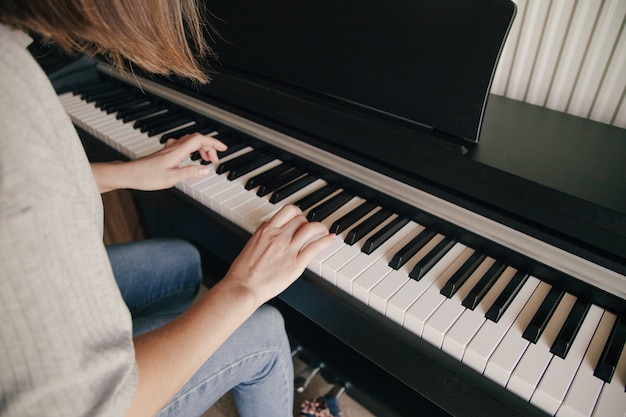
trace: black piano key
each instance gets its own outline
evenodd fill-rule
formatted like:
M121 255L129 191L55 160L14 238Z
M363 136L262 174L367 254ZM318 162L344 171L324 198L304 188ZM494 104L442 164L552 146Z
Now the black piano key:
M115 94L104 97L98 98L100 99L95 100L94 105L102 110L106 110L107 106L111 104L114 104L126 101L131 97L132 97L132 93L126 89L122 89Z
M97 82L99 83L77 87L73 92L73 96L79 95L82 97L83 95L96 92L106 91L116 86L111 82Z
M265 154L262 150L258 149L254 149L250 151L236 157L220 164L216 169L216 174L222 174L227 172L233 169L243 166L253 160Z
M244 146L250 146L250 140L246 136L233 133L233 132L226 128L219 126L215 130L218 132L213 136L229 147L235 146L239 147L241 143L246 145Z
M197 121L194 125L188 126L169 132L163 134L159 139L160 143L166 143L170 139L179 139L185 135L193 133L206 134L213 132L216 129L212 126L207 125L200 121Z
M409 219L401 217L397 217L386 225L381 229L367 239L361 250L364 254L370 254L408 223Z
M425 256L419 261L417 263L409 275L409 277L419 281L456 243L455 237L446 237L438 244Z
M461 287L485 259L486 255L476 250L464 263L448 280L444 285L440 292L440 293L448 298L452 298Z
M359 224L349 231L344 241L347 245L352 245L363 238L366 235L390 217L392 213L384 209L381 209L376 212Z
M588 312L591 305L589 298L578 298L575 303L558 335L553 344L550 350L552 353L562 358L565 358L570 349L579 330Z
M413 256L429 242L437 233L434 229L427 228L422 231L406 245L395 254L389 264L391 268L398 270Z
M282 163L272 168L249 179L246 183L244 187L247 190L251 190L257 187L261 184L265 184L272 181L277 178L281 175L288 171L293 169L293 167L286 163Z
M113 108L122 107L122 108L135 101L140 100L147 100L146 96L141 96L134 92L128 92L127 94L121 97L115 98L117 99L108 100L100 105L101 110L105 111L110 114L109 109Z
M505 263L501 261L496 261L478 281L467 295L461 304L465 307L473 311L482 300L507 267Z
M135 96L128 100L123 103L113 104L108 104L101 108L106 111L107 115L116 112L125 111L130 109L135 108L142 104L151 102L149 98L145 96Z
M148 109L154 108L158 106L165 106L159 102L152 99L137 104L126 109L119 109L115 115L116 119L120 119L126 123L132 120L133 115L138 112L145 111Z
M112 86L105 89L88 92L81 94L81 100L85 101L88 103L94 102L99 99L104 98L117 94L121 91L126 91L120 86Z
M173 129L179 126L192 122L193 118L189 116L180 115L178 118L171 120L165 121L157 125L152 126L147 132L148 136L151 137L165 132Z
M507 267L505 263L497 260L487 271L470 291L466 297L462 302L462 305L473 311Z
M249 173L256 169L261 167L266 164L276 159L275 155L269 154L262 154L251 160L247 163L233 168L230 171L227 177L228 180L233 180L238 178Z
M330 230L331 233L339 234L355 223L369 213L377 206L374 202L365 201L354 209L337 220L331 225Z
M344 190L308 212L307 217L308 221L320 221L324 219L337 210L355 196L350 192Z
M317 180L318 178L313 175L308 174L273 192L269 199L270 203L275 204L297 192Z
M230 155L243 149L248 146L246 143L242 142L233 142L226 145L229 147L224 151L218 152L217 154L220 159ZM205 161L204 159L201 163L206 165L210 163L210 161Z
M301 177L307 173L302 169L296 168L282 174L283 175L278 175L271 179L267 179L261 182L257 191L257 195L261 197L271 193L280 188Z
M224 126L220 126L216 129L217 131L216 138L220 139L222 142L226 143L235 142L239 142L243 141L243 135L241 135L229 128Z
M323 187L304 197L294 203L298 207L303 211L304 211L310 208L339 189L339 186L335 184L328 184Z
M600 358L594 370L594 375L599 378L608 383L610 383L616 369L618 361L620 357L626 342L626 320L622 317L617 317L603 350Z
M154 103L135 109L130 110L126 112L122 112L118 113L119 118L125 123L129 123L136 120L143 118L158 112L162 112L168 108L165 105L160 103Z
M224 151L216 152L219 159L223 158L229 155L239 151L249 145L242 142L237 143L233 143L227 144L228 148ZM191 160L198 160L202 158L198 150L191 154ZM212 162L207 160L201 160L201 164L208 165Z
M546 296L539 309L535 314L533 318L525 330L522 336L532 343L536 343L541 335L546 326L564 295L564 291L561 289L553 286Z
M526 273L518 270L502 292L490 307L485 315L486 319L490 320L497 323L511 303L515 298L527 280L529 275Z
M100 104L108 99L110 99L123 96L128 94L128 91L123 88L119 87L115 88L102 92L89 94L84 95L83 100L89 103L93 103L96 105Z
M170 108L166 112L152 115L142 118L136 121L134 125L134 128L138 129L142 132L146 132L150 130L153 126L157 126L165 122L177 120L181 116L177 112Z

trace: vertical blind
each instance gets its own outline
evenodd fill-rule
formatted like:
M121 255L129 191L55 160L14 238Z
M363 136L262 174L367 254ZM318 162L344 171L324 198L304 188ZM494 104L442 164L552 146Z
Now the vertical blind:
M492 93L620 127L626 128L626 0L514 0L517 5L517 15L501 56L492 87Z

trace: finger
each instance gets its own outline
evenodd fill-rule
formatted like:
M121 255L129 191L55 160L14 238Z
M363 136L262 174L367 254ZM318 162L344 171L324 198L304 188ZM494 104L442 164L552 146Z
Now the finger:
M207 149L200 149L199 151L200 155L203 160L212 162L212 163L216 164L219 162L219 158L217 154L217 150L213 148L209 148Z
M210 171L208 167L204 165L199 164L197 165L191 165L175 169L175 177L173 182L176 183L186 179L191 179L200 178L206 176Z
M292 238L292 242L296 247L301 248L305 246L310 242L320 237L328 234L329 232L328 228L323 224L319 222L310 222L303 217L305 222L301 222L293 232Z
M302 210L296 206L292 205L285 205L267 222L268 226L279 228L283 227L285 225L290 221L297 216L302 216Z
M227 149L227 146L217 138L211 136L207 136L196 133L194 134L189 134L182 137L177 141L180 147L180 152L185 153L190 153L195 151L208 152L210 149L218 151L222 151Z
M164 144L164 148L167 148L172 146L179 142L178 141L178 140L173 138L169 138Z
M319 253L328 247L333 244L337 237L334 233L328 233L324 235L318 235L313 238L306 243L301 249L298 255L298 261L302 263L306 267L315 257Z

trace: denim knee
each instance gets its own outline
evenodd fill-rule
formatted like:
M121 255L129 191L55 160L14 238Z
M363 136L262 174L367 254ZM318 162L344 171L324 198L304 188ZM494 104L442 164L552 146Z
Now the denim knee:
M191 244L182 240L170 239L151 239L143 241L108 246L107 250L115 277L123 297L128 307L134 316L138 314L151 314L172 307L179 309L189 305L193 300L202 282L202 271L199 251Z
M284 318L280 312L274 307L270 305L262 305L250 319L256 321L255 326L258 326L259 331L256 335L261 335L266 338L271 343L282 346L286 341L288 346L288 340L286 335Z

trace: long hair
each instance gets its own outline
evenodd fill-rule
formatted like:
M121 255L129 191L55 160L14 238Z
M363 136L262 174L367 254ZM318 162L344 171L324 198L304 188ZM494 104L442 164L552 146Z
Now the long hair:
M1 0L0 5L0 22L20 30L37 33L45 39L56 42L62 48L92 55L99 54L108 58L110 62L122 69L126 58L146 71L161 75L173 74L203 83L208 81L209 77L203 67L208 58L214 58L213 50L207 45L204 34L205 26L203 6L194 0Z

